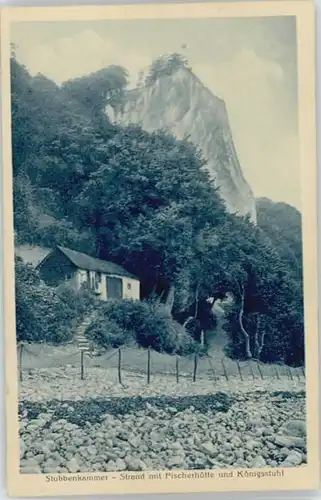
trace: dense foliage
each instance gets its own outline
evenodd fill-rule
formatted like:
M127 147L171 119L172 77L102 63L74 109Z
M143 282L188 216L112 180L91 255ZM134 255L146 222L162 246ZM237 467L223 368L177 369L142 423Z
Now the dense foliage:
M158 351L163 352L185 354L196 351L197 345L191 337L181 325L173 320L170 313L163 305L156 304L151 301L142 301L124 300L122 301L109 301L103 304L100 308L100 313L97 319L87 330L87 335L99 345L104 348L113 347L118 347L122 345L139 345L146 348L150 347Z
M64 343L70 340L74 329L82 320L85 316L90 306L92 300L87 292L80 293L76 293L69 289L61 289L56 290L48 286L42 282L36 270L29 264L25 264L20 257L16 257L15 261L16 293L16 321L17 341L30 342L46 342L56 344Z
M235 303L229 310L225 327L230 339L229 355L240 358L258 358L264 361L280 361L292 364L304 363L301 230L299 214L286 205L260 200L258 204L258 227L247 219L228 214L219 194L206 172L202 154L188 140L177 140L163 131L147 133L138 126L121 127L110 123L104 110L107 105L119 110L125 98L127 73L117 66L58 86L41 76L32 79L27 71L12 57L13 160L14 164L14 213L17 242L51 246L58 244L117 262L141 278L142 302L107 303L100 320L94 324L90 333L100 345L119 345L130 341L170 352L189 350L191 325L199 324L198 329L212 328L205 299L221 297L228 291L233 293ZM17 303L18 335L32 335L34 340L51 335L41 321L34 329L25 318L36 321L33 311L40 295L55 307L67 307L70 302L57 299L57 294L36 280L28 290L19 291L21 266L19 262L17 274ZM149 79L159 78L185 64L185 59L176 54L161 58L151 67ZM58 315L70 326L70 308Z
M188 67L188 62L185 56L177 53L163 55L158 58L154 60L150 67L149 71L145 79L145 84L150 85L156 82L160 77L165 76L169 76L176 72L179 69L183 67L185 68Z
M269 239L278 252L280 256L286 265L288 270L292 274L293 278L299 281L302 280L302 239L301 235L302 227L301 214L297 209L284 203L275 203L270 200L263 198L257 199L257 211L258 225Z

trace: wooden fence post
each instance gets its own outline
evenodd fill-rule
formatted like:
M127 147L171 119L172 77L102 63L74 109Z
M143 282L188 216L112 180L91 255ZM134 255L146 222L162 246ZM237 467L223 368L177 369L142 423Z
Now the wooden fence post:
M260 374L262 381L264 379L262 371L260 367L259 362L257 362L257 364L258 370Z
M194 363L193 378L193 382L196 382L196 377L198 361L198 355L199 354L195 353L194 358Z
M81 354L80 352L81 356L81 380L84 380L84 351L85 350L81 349Z
M179 383L179 358L177 354L176 357L176 382Z
M211 361L210 357L208 357L209 365L210 363L211 370L213 374L214 381L216 382L217 380L216 373L213 365Z
M241 381L243 381L243 379L240 366L238 361L236 361L237 366Z
M151 365L151 356L150 347L148 347L148 351L147 368L147 384L150 384Z
M228 376L225 365L222 357L221 362L223 368L224 374L224 375L227 381L229 380L228 377Z
M277 365L275 365L274 369L275 367L275 372L278 380L280 380L280 377L277 369Z
M121 347L119 347L118 352L118 380L119 384L122 384L121 371Z
M292 373L290 367L287 367L287 371L290 379L293 381L293 378Z
M253 380L255 380L255 376L252 365L251 361L249 361L250 370L252 375Z

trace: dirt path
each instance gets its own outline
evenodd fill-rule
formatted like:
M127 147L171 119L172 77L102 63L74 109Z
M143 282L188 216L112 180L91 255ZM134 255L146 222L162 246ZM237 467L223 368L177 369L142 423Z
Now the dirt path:
M227 344L228 340L227 335L223 327L225 319L224 315L224 311L221 305L221 301L217 300L213 307L213 311L216 317L217 322L215 330L212 332L208 332L207 336L208 352L211 357L215 359L220 359L225 356L224 348Z

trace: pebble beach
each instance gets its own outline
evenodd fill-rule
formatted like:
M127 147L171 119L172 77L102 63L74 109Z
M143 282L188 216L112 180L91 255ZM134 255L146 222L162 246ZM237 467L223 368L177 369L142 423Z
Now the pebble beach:
M80 380L77 368L67 367L28 370L24 375L20 390L19 418L20 422L20 468L22 473L62 473L161 470L184 469L267 468L304 466L307 461L305 411L305 384L303 380L274 379L256 380L245 379L241 385L237 378L213 380L200 379L193 383L188 376L182 376L178 384L174 377L157 375L148 385L142 375L126 373L122 384L117 383L117 370L91 369L85 380Z

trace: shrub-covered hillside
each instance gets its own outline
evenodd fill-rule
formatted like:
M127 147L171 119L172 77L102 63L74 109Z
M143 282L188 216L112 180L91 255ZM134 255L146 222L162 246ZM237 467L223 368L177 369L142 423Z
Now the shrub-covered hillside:
M203 155L187 140L178 140L163 131L148 134L138 126L120 126L110 123L105 112L106 106L112 107L117 115L126 97L126 70L115 66L58 86L41 75L32 78L13 56L11 61L12 79L13 157L14 191L14 223L17 243L37 244L48 247L59 244L122 264L141 279L142 299L150 304L162 304L163 315L144 304L135 306L123 305L124 311L134 306L137 321L147 313L146 329L134 334L140 345L172 352L173 346L166 336L179 326L180 344L175 347L181 352L191 342L184 324L190 315L200 322L200 328L207 328L210 323L206 298L221 297L229 290L234 295L235 303L227 318L226 328L230 337L230 355L242 358L257 357L264 361L280 361L292 364L304 363L302 284L301 271L300 230L295 221L285 235L282 228L288 222L287 207L283 212L282 225L275 229L279 216L273 202L259 202L259 223L256 228L248 219L229 214L204 167ZM71 312L57 312L56 307L66 307L67 298L57 298L56 292L38 288L45 286L18 260L16 266L17 298L17 317L20 338L25 336L37 341L43 335L48 341L51 335L45 324L46 318L59 316L65 322L58 331L71 331L71 317L78 316L70 301ZM122 323L121 311L113 310L114 329L129 333L130 325ZM50 305L51 316L38 311L39 303L44 308ZM97 324L94 335L98 342L102 342ZM154 330L157 334L157 341L148 333ZM36 326L32 331L25 326L29 323ZM298 272L292 272L294 258Z

